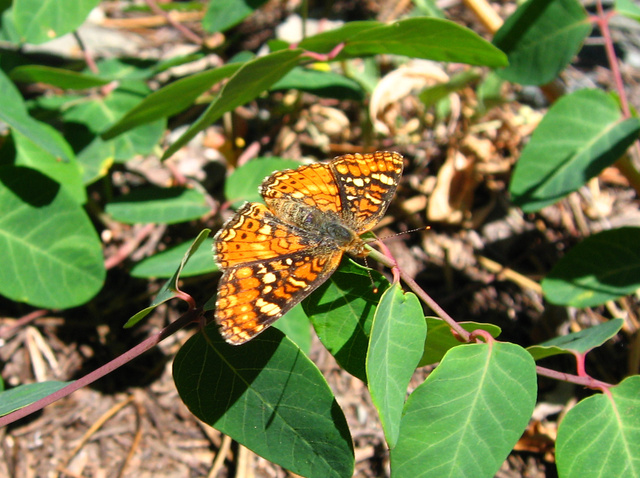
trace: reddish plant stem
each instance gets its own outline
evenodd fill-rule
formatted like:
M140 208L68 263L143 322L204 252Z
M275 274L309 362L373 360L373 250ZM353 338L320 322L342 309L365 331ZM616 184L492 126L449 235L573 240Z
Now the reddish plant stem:
M200 309L192 309L170 324L158 333L153 335L115 359L102 366L90 373L55 392L23 408L4 416L0 417L0 427L5 426L44 408L46 406L92 383L110 373L154 347L160 342L188 324L192 322L197 321L202 312Z
M483 343L492 344L496 341L491 334L487 331L480 329L478 329L471 332L470 337L471 339L475 339L478 343Z
M390 260L390 262L394 264L391 269L393 276L393 283L395 284L399 283L400 279L400 273L399 268L397 262L384 242L380 240L376 241L376 243L380 248L385 256Z
M625 90L624 85L609 26L609 22L612 16L616 14L615 9L605 13L601 0L596 0L596 7L597 15L590 16L590 20L594 22L600 29L604 42L605 50L620 102L620 107L625 118L631 118L631 114L629 104ZM636 193L640 195L640 175L630 159L627 157L623 157L616 162L616 166L629 181L631 186L635 189ZM635 156L640 157L640 141L634 141Z
M345 42L341 42L328 53L324 54L308 51L304 51L303 56L308 57L316 61L329 61L334 59L342 50L345 46ZM293 44L289 47L292 49L297 48L297 44Z
M94 60L93 56L82 39L78 32L74 30L73 35L79 45L84 57L86 65L92 73L96 74L100 73L99 72L98 68Z
M581 377L573 374L569 374L538 366L536 366L537 375L545 376L553 379L581 385L591 389L607 392L612 385L595 379L589 376Z
M585 364L586 354L583 353L573 352L573 354L576 359L576 363L577 375L580 377L588 377L588 374L586 372Z
M609 22L615 11L605 13L602 4L601 0L597 0L596 5L597 15L590 18L598 25L604 40L605 50L619 97L620 97L621 107L623 113L626 118L630 117L630 111L619 66L618 60L616 56L614 46L609 27Z
M465 330L450 316L438 305L436 301L431 298L412 278L402 271L402 269L398 268L401 278L418 297L426 304L456 332L465 342L469 341L470 334ZM370 249L370 257L390 268L396 267L395 263L381 253L373 249Z
M485 342L490 342L494 339L491 335L482 330L478 330L470 333L465 330L438 305L414 280L399 269L399 272L402 279L417 296L424 302L441 318L446 321L453 330L464 342L468 342L475 336L482 336ZM543 376L580 385L609 394L609 390L612 385L595 379L587 375L584 369L584 355L582 355L582 367L580 364L580 356L576 355L578 362L578 371L583 375L576 375L559 372L539 366L536 366L537 373ZM370 256L374 259L390 268L397 267L396 263L376 250L371 249Z
M156 226L155 224L147 224L140 229L135 235L135 236L118 248L117 252L105 260L105 268L108 270L114 267L122 262L131 255L132 252L138 247L140 243L152 233Z
M14 331L28 324L34 320L43 316L48 313L48 309L40 309L31 312L28 314L18 319L12 324L6 326L0 329L0 339L6 340L9 336L14 334Z
M202 39L196 34L188 28L177 21L174 20L169 13L163 10L156 4L155 0L145 0L150 9L156 14L165 18L167 22L179 31L184 37L198 45L202 45L204 43Z

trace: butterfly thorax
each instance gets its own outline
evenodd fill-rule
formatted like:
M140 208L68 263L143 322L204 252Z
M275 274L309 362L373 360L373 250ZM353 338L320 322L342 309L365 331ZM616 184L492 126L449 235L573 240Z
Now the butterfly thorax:
M322 211L301 202L289 201L271 201L270 206L278 215L292 225L308 233L306 237L311 237L318 242L314 246L323 249L341 250L360 257L366 255L365 243L355 232L347 226L338 214L332 211Z

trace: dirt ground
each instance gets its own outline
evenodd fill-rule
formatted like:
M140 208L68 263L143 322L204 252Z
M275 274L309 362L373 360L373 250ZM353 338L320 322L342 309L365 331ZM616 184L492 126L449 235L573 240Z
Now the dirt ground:
M605 308L582 311L551 306L525 278L539 281L564 252L587 235L609 225L640 225L637 199L620 172L611 167L585 189L534 215L526 215L510 204L507 191L513 163L549 104L540 88L506 88L503 94L513 100L491 109L472 123L465 113L477 101L472 88L459 91L459 114L440 122L410 95L395 104L396 127L393 138L405 138L401 151L407 160L402 182L383 228L376 232L382 237L428 225L432 228L392 238L387 243L399 263L454 319L496 323L504 330L501 339L528 346L580 326L594 325L614 312ZM172 357L195 331L195 326L172 335L152 351L101 380L0 431L0 476L15 477L283 477L291 474L261 458L196 419L181 402L171 376ZM121 328L129 316L147 306L161 283L132 278L128 272L133 263L162 245L194 238L202 227L219 228L220 218L212 216L206 223L161 227L122 264L110 270L104 291L86 307L60 312L48 311L27 326L6 330L33 309L0 298L0 315L2 375L8 386L44 380L73 380L102 365L170 323L185 310L176 300L158 308L144 323L129 331ZM320 99L304 93L300 117L277 117L279 130L268 152L295 159L311 156L324 159L343 153L346 146L362 143L361 107L357 102ZM340 369L315 337L311 356L326 377L346 415L355 444L357 477L389 476L388 452L377 415L365 385ZM557 417L565 405L586 392L562 383L540 379L539 402L529 430L498 472L499 477L556 477L553 450ZM185 39L171 25L143 26L143 14L120 12L116 1L101 7L106 17L84 27L86 38L103 38L114 50L126 51L133 42L139 55L171 56L188 50ZM289 17L295 2L273 2L232 31L236 50L256 49ZM177 154L170 168L194 167L204 173L212 163L219 173L226 167L221 154L213 152L225 145L221 127L214 126ZM586 84L612 90L613 84L594 39L575 64L564 73L557 85L569 91ZM640 70L632 61L637 54L640 36L634 25L623 24L618 31L623 75L635 108L640 108ZM335 2L332 17L348 20L363 18L396 19L410 4L348 0ZM596 350L586 365L600 379L616 383L627 368L624 335L605 349L616 362L603 364ZM217 275L185 279L181 287L201 303L215 293ZM459 1L443 3L450 18L489 38L487 32ZM245 128L247 146L262 138L252 137L251 122L260 113L255 103L237 110L237 128ZM138 227L120 227L106 249L107 257L138 233ZM167 173L154 158L141 158L136 165L148 177ZM204 182L215 200L222 201L221 174ZM455 188L442 189L453 163L462 171ZM289 99L284 91L262 101L259 108L273 108ZM572 361L560 357L544 365L573 373ZM514 10L514 3L502 2L492 5L503 19ZM427 204L438 200L448 208L438 218ZM412 389L424 380L430 369L417 370ZM630 312L638 308L630 298L622 303ZM181 116L171 128L196 118ZM199 33L198 20L184 24ZM410 120L422 116L427 128ZM377 149L389 149L393 144L382 141ZM448 74L464 67L450 64ZM504 268L518 272L506 278Z

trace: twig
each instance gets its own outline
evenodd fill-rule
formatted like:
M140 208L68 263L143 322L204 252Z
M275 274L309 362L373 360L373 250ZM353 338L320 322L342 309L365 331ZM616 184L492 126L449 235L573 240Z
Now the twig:
M127 399L115 405L100 417L84 434L77 445L71 452L63 464L59 465L58 469L64 472L69 463L85 444L88 442L92 435L96 433L106 422L127 405L132 402L134 396L129 396Z
M171 15L163 10L156 4L155 0L145 0L150 9L156 14L165 18L166 18L166 21L179 31L188 39L197 44L201 45L204 43L202 39L188 28L177 21L173 19Z
M36 319L41 317L45 315L49 312L47 309L40 309L32 312L16 320L11 324L3 327L0 331L0 340L5 340L17 330L28 324Z
M119 247L115 254L105 259L105 268L108 270L119 264L132 254L132 252L138 247L141 242L153 232L156 226L155 224L147 224L138 231L136 232L135 236Z
M227 435L223 435L222 442L214 460L211 468L208 474L208 478L213 478L217 476L229 452L231 445L232 441L231 437Z

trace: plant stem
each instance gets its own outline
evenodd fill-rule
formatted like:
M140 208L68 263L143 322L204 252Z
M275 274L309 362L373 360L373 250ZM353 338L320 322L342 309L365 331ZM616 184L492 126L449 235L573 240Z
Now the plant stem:
M470 333L465 330L448 314L439 305L436 301L432 298L416 283L414 279L409 276L390 259L381 253L373 249L370 249L370 257L390 268L397 267L401 278L414 293L454 330L464 341L468 341L470 337Z
M605 12L601 0L596 0L597 15L591 17L592 21L597 24L601 32L604 42L605 50L620 102L620 107L625 118L631 118L631 114L629 104L625 90L624 85L609 26L610 19L615 13L615 11ZM640 174L634 166L630 158L624 157L616 161L616 166L629 181L631 186L635 189L636 193L640 196ZM640 157L640 142L635 140L634 147L637 157Z
M553 379L582 385L588 388L597 390L608 391L612 385L605 382L600 381L588 376L584 377L576 376L578 375L569 374L538 366L536 366L537 375L545 376Z

